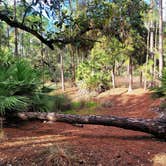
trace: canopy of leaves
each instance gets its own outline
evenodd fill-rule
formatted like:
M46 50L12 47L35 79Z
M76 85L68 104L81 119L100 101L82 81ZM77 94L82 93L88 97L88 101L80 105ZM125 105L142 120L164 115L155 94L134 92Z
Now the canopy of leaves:
M14 16L14 6L6 1L1 1L0 8L0 19L4 21L8 24L12 26L17 27L32 34L48 46L53 49L53 45L54 43L58 45L78 42L84 40L94 40L92 39L86 39L84 35L89 31L96 29L98 29L105 33L116 37L120 40L125 40L128 38L130 29L135 28L141 36L146 35L146 31L143 28L142 14L145 12L147 6L145 4L143 0L139 1L139 0L134 1L130 0L126 1L110 1L106 0L102 1L98 0L86 1L87 2L80 1L60 0L57 1L53 0L22 0L17 2L17 6L16 16ZM78 10L81 8L83 10Z

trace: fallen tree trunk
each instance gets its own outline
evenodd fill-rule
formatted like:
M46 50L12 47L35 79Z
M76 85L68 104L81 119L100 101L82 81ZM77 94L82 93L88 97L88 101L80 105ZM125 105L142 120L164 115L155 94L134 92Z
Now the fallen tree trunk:
M20 113L16 113L15 116L20 118L24 120L35 119L45 120L52 121L64 122L72 124L89 124L98 125L111 126L118 127L131 130L145 132L145 133L149 133L159 138L166 139L166 118L165 116L159 119L152 119L134 118L118 117L114 116L110 116L90 115L87 116L73 115L62 114L50 113L30 112L24 112Z

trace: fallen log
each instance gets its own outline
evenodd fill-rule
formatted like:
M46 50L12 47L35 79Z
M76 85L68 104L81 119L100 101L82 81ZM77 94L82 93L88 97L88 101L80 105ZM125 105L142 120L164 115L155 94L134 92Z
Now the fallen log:
M166 139L166 118L165 116L161 118L157 119L153 119L133 118L122 117L110 116L90 115L85 116L64 114L50 113L30 112L22 112L20 113L16 113L15 116L23 120L36 119L52 121L64 122L72 124L90 124L97 125L112 126L130 130L139 131L151 134L158 138Z

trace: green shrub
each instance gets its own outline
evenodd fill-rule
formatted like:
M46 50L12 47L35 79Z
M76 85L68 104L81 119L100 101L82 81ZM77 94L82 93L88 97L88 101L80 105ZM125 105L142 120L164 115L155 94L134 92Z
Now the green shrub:
M89 101L81 100L82 101L72 102L71 105L70 109L67 109L62 113L67 114L78 114L83 115L92 114L96 114L96 111L95 111L98 106L99 106L98 103L97 103L93 101Z
M49 111L50 108L53 107L54 99L53 97L48 95L48 93L52 90L47 87L43 87L43 83L41 81L41 72L33 68L28 61L15 59L15 61L9 61L8 64L5 60L5 62L1 61L0 70L0 114L11 113L9 112L18 111Z
M71 107L73 109L79 109L90 108L98 106L97 105L97 103L92 101L81 100L81 101L76 102L72 102Z
M163 110L166 111L166 102L165 101L160 104L160 108L163 112Z
M55 110L52 110L57 112L58 111L63 111L67 110L71 108L71 100L66 96L62 94L58 94L58 95L53 96L54 101L53 108Z
M79 65L77 69L77 80L80 86L83 86L79 88L84 88L90 91L96 91L100 93L110 88L111 86L111 71L113 70L116 61L124 59L124 49L122 43L117 40L116 38L112 38L110 39L105 36L104 36L100 38L99 39L100 42L96 42L94 45L93 49L91 50L90 55L88 60L80 64ZM81 84L79 83L81 80Z
M102 66L100 66L95 62L90 61L88 62L81 63L78 67L77 72L77 80L79 88L84 89L86 89L90 91L99 91L99 88L103 87L104 90L108 89L110 85L110 72L109 74L102 70Z
M153 92L153 97L166 97L166 69L163 70L162 78L160 79L161 83L161 86L159 87L152 88L152 89L154 93Z

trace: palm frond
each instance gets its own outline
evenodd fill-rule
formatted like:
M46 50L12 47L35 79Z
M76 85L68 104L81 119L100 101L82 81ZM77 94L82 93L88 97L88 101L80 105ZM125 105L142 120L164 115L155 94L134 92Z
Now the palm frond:
M24 96L25 97L21 96L10 96L8 97L4 96L0 96L0 114L4 114L6 110L13 111L11 110L15 111L19 111L26 110L30 104L31 103L29 99L28 98Z

